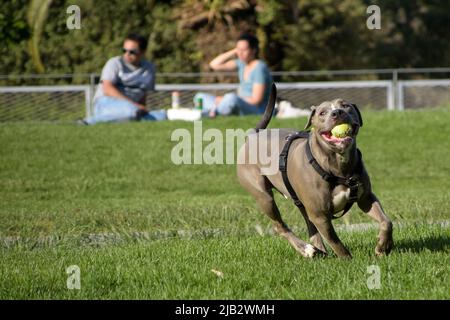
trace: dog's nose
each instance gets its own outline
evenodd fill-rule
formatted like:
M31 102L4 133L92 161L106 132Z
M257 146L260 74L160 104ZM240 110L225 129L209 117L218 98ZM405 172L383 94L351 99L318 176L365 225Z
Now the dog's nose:
M331 117L334 119L339 118L337 117L343 116L341 115L345 112L344 111L340 109L335 109L337 110L333 110L331 113Z

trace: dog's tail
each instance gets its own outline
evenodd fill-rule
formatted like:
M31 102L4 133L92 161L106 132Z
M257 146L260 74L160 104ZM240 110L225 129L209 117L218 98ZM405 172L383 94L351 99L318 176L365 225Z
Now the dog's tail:
M269 100L266 106L265 111L261 119L255 128L256 132L257 132L261 129L265 129L268 125L272 117L275 104L276 101L277 91L275 83L272 83L272 85L270 93Z

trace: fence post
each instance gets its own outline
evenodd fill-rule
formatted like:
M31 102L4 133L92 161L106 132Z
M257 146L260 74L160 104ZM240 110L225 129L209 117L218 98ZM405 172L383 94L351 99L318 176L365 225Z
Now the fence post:
M398 109L402 111L404 111L404 81L399 81L398 84Z
M398 69L394 69L393 72L392 76L393 88L392 92L393 96L392 99L393 100L394 108L398 109L398 101L399 103L398 96Z
M85 89L85 101L86 105L85 112L85 118L86 118L90 117L91 113L90 109L91 107L91 99L92 95L91 92L91 88L90 86L86 86Z
M387 88L387 109L390 111L395 110L394 96L395 94L394 86L393 82L389 82Z
M87 111L88 112L87 117L88 117L92 116L93 112L93 99L95 92L95 78L96 74L92 73L90 75L90 91L89 89L90 97L90 102Z

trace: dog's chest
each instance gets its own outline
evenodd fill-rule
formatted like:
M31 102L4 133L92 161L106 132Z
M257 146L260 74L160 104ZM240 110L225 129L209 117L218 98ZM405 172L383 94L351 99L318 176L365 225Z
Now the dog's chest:
M348 202L350 197L350 188L340 185L342 186L338 186L333 190L332 194L332 198L331 198L334 210L334 213L340 212L340 211L344 210L345 206ZM359 187L357 192L358 196L359 197L362 193L362 187Z

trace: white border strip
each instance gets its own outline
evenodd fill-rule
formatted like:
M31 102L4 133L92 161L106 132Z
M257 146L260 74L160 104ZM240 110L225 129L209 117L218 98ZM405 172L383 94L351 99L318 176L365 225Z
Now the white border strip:
M158 91L165 91L186 90L190 90L194 91L203 90L230 90L237 89L239 85L239 84L235 83L231 84L223 84L220 83L216 84L158 84L155 85L155 90Z
M15 236L0 237L0 248L11 248L29 245L33 247L43 247L56 246L67 241L77 246L83 245L96 246L101 246L125 243L131 240L135 243L142 241L164 240L173 238L190 239L220 238L232 236L252 236L258 234L261 236L271 236L276 233L270 225L265 228L258 224L252 227L243 229L237 228L217 228L201 229L155 230L147 232L143 231L129 231L125 233L112 233L114 232L71 235L51 235L34 238ZM347 225L338 223L335 227L337 231L353 233L354 232L364 232L380 228L376 223L360 223ZM397 230L402 228L426 225L437 226L446 229L450 227L450 220L439 220L437 221L428 221L420 222L408 221L394 222L394 226ZM294 225L292 229L295 233L306 232L306 226L299 227Z
M330 88L357 88L384 87L388 89L393 83L390 81L377 81L331 81L309 82L300 82L290 83L282 82L276 83L278 89L296 89L319 88L329 89ZM155 86L155 90L165 91L182 90L229 90L238 88L239 84L235 83L231 84L222 84L160 84Z
M332 81L310 82L306 82L284 83L277 83L277 88L284 89L292 89L315 88L346 88L369 87L388 87L393 82L389 81L377 81Z

